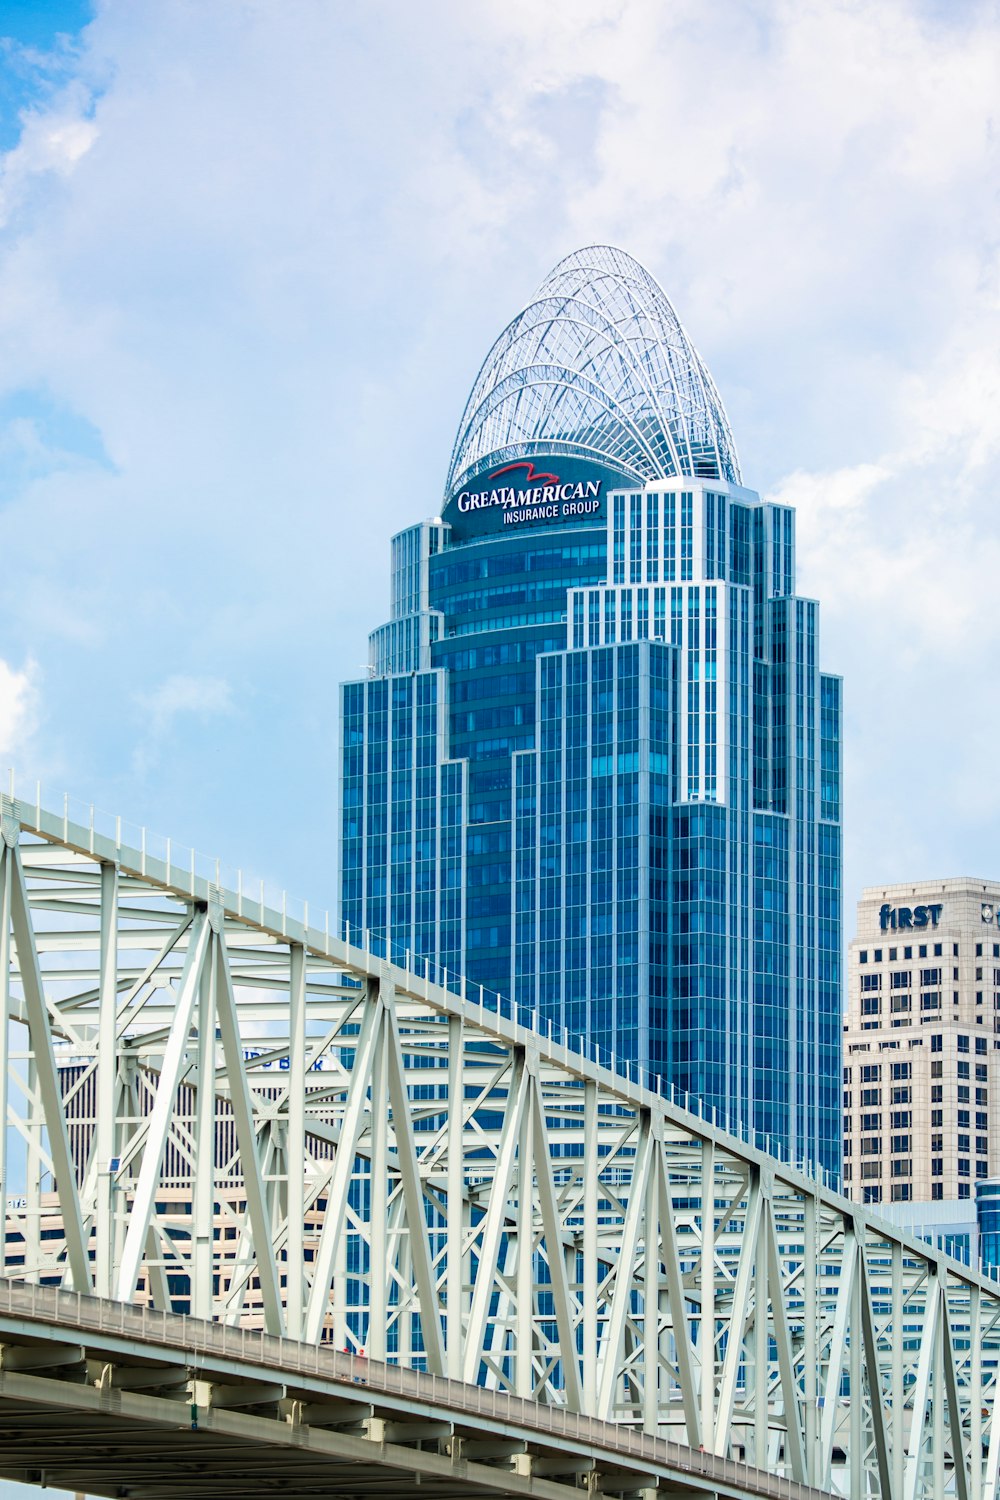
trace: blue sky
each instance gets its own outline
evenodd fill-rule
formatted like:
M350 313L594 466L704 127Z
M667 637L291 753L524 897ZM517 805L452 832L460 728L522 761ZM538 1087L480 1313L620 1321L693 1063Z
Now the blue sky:
M1000 8L991 3L902 0L551 0L422 0L288 0L102 0L92 5L7 0L0 12L0 614L0 758L56 802L64 791L264 875L322 907L335 904L336 686L365 660L367 631L386 617L390 533L437 510L455 428L479 364L493 339L561 254L596 239L619 244L643 261L672 298L726 401L747 484L799 507L800 589L822 600L822 662L846 676L846 932L861 884L960 874L1000 875L1000 206Z
M23 4L6 3L0 102L0 494L6 585L0 592L0 756L55 801L64 791L264 875L321 907L334 904L336 686L365 660L367 631L386 617L390 533L436 511L462 403L490 342L562 253L594 239L622 244L659 278L712 371L728 408L747 484L799 506L800 588L822 600L822 661L847 679L847 928L862 883L998 870L1000 577L1000 214L997 199L1000 14L996 4L931 5L902 0L678 0L650 3L348 0Z

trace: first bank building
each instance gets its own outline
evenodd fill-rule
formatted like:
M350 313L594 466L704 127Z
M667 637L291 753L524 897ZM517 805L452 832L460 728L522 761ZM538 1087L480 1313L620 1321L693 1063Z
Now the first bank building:
M745 489L721 398L665 295L643 268L616 248L589 247L562 260L489 351L462 416L440 514L392 538L391 619L371 634L369 677L342 686L341 923L347 935L421 971L462 977L469 994L501 995L659 1074L782 1155L840 1170L841 681L820 671L817 603L795 596L794 512Z

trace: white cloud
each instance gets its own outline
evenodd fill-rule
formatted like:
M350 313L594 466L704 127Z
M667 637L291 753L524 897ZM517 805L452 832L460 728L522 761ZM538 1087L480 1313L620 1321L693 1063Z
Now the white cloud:
M115 780L113 803L170 828L174 807L150 805L153 779L121 787L121 682L143 682L168 641L179 674L145 693L140 778L148 756L182 805L194 841L225 846L261 789L332 786L336 680L354 675L367 632L386 616L389 534L435 509L461 407L487 346L561 253L596 238L623 244L660 278L711 367L729 409L748 484L798 504L802 588L822 599L825 666L844 671L850 720L848 838L855 881L995 865L1000 829L988 792L973 815L968 788L989 784L1000 730L995 582L1000 550L1000 206L997 201L1000 28L991 2L937 8L917 0L671 0L671 5L514 1L273 5L103 2L81 41L67 83L29 113L20 145L3 162L7 228L0 242L0 394L39 389L95 437L77 450L57 422L7 427L23 472L4 515L5 556L17 558L17 584L0 599L0 643L15 641L44 665L48 735L62 733L83 776ZM225 744L226 786L205 786L206 753ZM314 857L289 830L289 862ZM330 885L320 856L310 878Z
M23 753L37 723L38 693L38 668L30 659L22 669L16 669L0 658L0 756L12 760Z
M136 701L147 716L150 729L158 736L170 730L178 716L186 714L213 716L233 712L233 703L230 684L218 677L176 674L168 677L149 693L136 693Z
M219 677L175 674L166 678L150 691L135 693L134 698L144 720L144 735L134 754L133 765L138 774L145 775L154 768L165 741L178 730L178 721L190 716L202 722L227 717L235 711L230 683Z

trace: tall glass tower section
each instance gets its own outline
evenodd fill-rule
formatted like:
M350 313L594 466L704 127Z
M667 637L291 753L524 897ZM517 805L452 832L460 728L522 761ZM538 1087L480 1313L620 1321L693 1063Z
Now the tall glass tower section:
M590 246L562 260L489 351L462 416L439 515L392 539L391 619L371 634L369 678L342 687L341 922L351 940L366 940L401 962L461 977L472 993L501 994L661 1075L783 1155L840 1171L841 680L819 671L818 604L795 595L794 512L743 487L732 436L716 387L662 290L637 263L617 249Z

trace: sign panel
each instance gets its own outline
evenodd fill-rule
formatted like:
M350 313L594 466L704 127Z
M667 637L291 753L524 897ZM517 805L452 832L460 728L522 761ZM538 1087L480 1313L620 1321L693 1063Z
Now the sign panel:
M501 533L511 535L522 529L578 524L604 526L606 518L606 494L612 488L635 487L605 467L578 459L562 458L506 461L468 481L464 487L447 501L441 518L452 526L455 540Z

